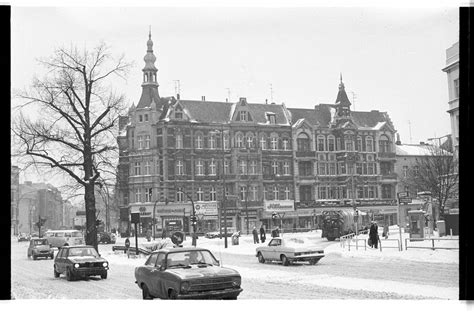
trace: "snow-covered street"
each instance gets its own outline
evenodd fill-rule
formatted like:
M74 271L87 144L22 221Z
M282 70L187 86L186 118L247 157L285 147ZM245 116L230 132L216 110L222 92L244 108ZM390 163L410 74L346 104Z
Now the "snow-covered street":
M255 249L259 244L254 244L251 235L242 235L239 245L232 245L229 237L228 248L224 249L224 240L198 238L198 246L210 249L224 265L238 270L242 277L242 292L238 299L443 299L458 299L459 287L458 288L459 273L458 250L409 249L402 251L388 248L380 250L351 247L350 251L341 247L339 241L329 242L325 239L320 238L321 232L311 232L292 235L309 237L325 249L326 256L316 265L294 265L286 267L276 263L259 264L255 255ZM127 258L127 255L120 251L112 252L112 245L99 245L99 253L110 262L109 278L103 280L98 277L70 282L63 277L53 278L53 259L33 261L26 256L27 243L12 241L12 296L16 299L141 299L141 291L134 283L134 268L144 263L146 257ZM143 238L139 238L139 245L143 247L153 244L148 242ZM188 237L183 246L190 246L192 241ZM118 238L117 245L123 245L124 238ZM458 241L448 241L452 245L457 245ZM132 247L135 239L130 238ZM394 238L399 234L391 232Z

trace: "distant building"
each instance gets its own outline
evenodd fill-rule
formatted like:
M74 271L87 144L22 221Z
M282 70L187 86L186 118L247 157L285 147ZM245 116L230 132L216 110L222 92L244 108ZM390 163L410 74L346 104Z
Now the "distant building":
M19 206L19 228L21 232L30 232L37 231L35 224L38 221L39 217L47 219L43 229L58 229L64 226L64 218L63 201L60 191L55 187L49 184L41 183L33 183L30 181L26 181L20 185Z
M19 220L18 222L19 210L18 204L19 200L19 168L16 166L11 166L11 214L10 212L11 220L11 234L13 235L17 235L18 233L18 228Z
M447 73L448 83L448 91L449 99L448 101L449 109L447 112L450 114L452 142L454 151L454 156L458 158L459 148L459 42L457 42L446 50L446 66L442 70Z

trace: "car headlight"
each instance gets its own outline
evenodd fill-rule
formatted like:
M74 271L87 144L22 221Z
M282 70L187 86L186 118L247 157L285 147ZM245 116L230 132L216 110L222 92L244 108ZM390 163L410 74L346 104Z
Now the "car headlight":
M233 286L235 287L239 287L241 283L241 277L233 277L232 282Z
M74 266L75 268L79 268L79 264L75 263Z
M108 265L107 261L106 263L105 261L102 265L104 266L102 267L107 267Z
M190 283L188 282L183 282L181 285L181 291L186 292L190 289Z

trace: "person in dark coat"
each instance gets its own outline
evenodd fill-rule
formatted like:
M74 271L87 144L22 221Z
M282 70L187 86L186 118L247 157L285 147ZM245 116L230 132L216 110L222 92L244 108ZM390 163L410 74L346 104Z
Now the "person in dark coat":
M369 238L371 242L371 247L378 248L378 227L376 222L374 221L373 221L370 228L369 233Z
M253 227L253 231L252 231L254 242L254 244L259 243L258 232L256 228L257 227Z
M263 244L265 242L266 238L266 234L265 229L263 223L260 228L260 240Z

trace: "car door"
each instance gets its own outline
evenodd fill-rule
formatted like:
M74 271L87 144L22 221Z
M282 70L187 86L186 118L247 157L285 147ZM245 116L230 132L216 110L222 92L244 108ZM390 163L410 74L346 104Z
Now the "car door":
M275 239L275 238L271 240L269 244L269 258L273 260L279 260L280 251L281 245L281 239Z
M166 255L164 252L159 252L158 254L157 252L157 257L154 269L152 269L150 275L150 279L151 285L153 290L152 295L156 297L162 298L166 298L166 289L163 282L163 272L161 269L161 265L162 265Z
M62 267L63 265L63 260L64 250L66 249L62 249L60 248L58 253L55 259L55 261L54 263L56 267L56 271L58 271L60 273L64 272L63 271Z
M155 253L148 258L144 265L140 267L140 273L139 271L140 279L141 281L146 284L149 290L151 291L152 287L151 280L151 274L153 269L155 269L156 260L157 258L157 254Z

